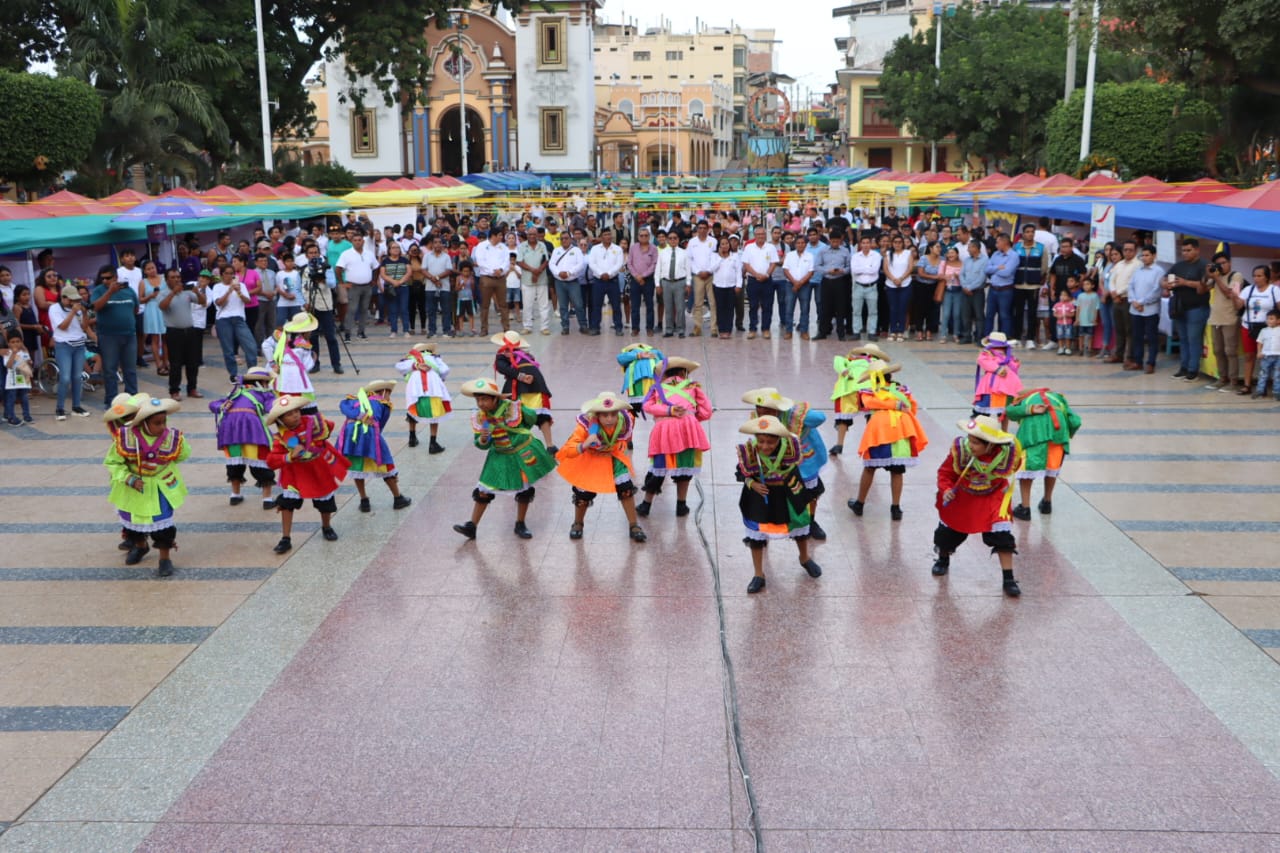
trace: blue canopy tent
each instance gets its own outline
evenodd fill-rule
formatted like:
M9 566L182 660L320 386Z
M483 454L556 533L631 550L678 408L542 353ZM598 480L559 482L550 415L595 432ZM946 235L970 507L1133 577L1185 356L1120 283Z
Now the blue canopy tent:
M885 170L878 168L829 167L820 170L803 178L803 183L810 184L824 184L829 182L842 180L851 184L871 177Z
M534 190L540 190L548 180L545 176L533 172L515 171L500 171L479 173L462 176L460 180L478 187L488 192L516 192Z

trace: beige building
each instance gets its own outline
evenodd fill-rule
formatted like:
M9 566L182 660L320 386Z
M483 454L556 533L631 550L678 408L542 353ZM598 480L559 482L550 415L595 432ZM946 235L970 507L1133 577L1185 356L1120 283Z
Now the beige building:
M273 140L273 148L277 167L283 158L296 157L305 166L329 163L331 161L329 115L329 103L322 65L318 72L304 82L311 103L315 112L315 127L311 134L304 139L277 134Z

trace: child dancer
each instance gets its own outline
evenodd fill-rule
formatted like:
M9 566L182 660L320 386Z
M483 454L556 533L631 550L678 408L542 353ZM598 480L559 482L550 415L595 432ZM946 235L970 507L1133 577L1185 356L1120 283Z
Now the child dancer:
M937 558L931 570L934 576L945 576L949 571L951 554L972 534L982 534L983 543L998 555L1003 577L1003 590L1006 595L1017 598L1021 591L1013 575L1013 557L1016 553L1016 540L1012 533L1009 511L1012 480L1023 463L1023 452L1013 435L1001 429L999 421L989 416L976 416L969 420L957 422L963 435L954 440L949 453L938 470L936 505L941 519L933 537Z
M848 429L859 412L859 393L870 388L867 368L870 361L876 359L888 362L889 356L873 342L853 349L845 356L835 356L834 363L837 379L831 398L835 403L835 426L838 440L830 449L830 455L837 456L841 454Z
M531 433L538 417L534 410L506 397L493 380L481 378L464 383L462 393L475 399L477 410L472 419L475 446L486 452L486 459L472 496L474 503L471 519L465 523L452 525L454 530L470 539L475 539L478 524L497 492L514 492L517 512L514 532L522 539L533 538L525 522L528 509L536 494L534 483L554 469L556 464L542 443L536 440Z
M1022 386L1019 376L1020 361L1012 353L1005 334L1001 332L993 332L982 340L983 349L978 353L973 410L974 414L989 414L1003 421L1007 401L1021 392Z
M1019 396L1007 408L1007 418L1018 423L1017 439L1025 454L1025 468L1018 473L1021 502L1012 511L1012 516L1025 521L1031 518L1030 504L1032 485L1035 479L1044 479L1044 497L1037 507L1042 515L1052 513L1052 495L1065 457L1069 452L1070 441L1082 424L1081 418L1075 414L1064 396L1048 389L1037 389Z
M677 488L676 516L688 516L687 496L690 480L700 472L702 453L710 448L702 423L712 416L713 410L708 398L698 383L688 378L688 374L699 367L699 363L680 357L669 357L663 363L660 371L661 381L652 388L643 405L643 410L655 419L649 439L650 468L644 483L644 499L637 507L637 514L648 517L653 499L661 490L665 478L670 475Z
M644 400L648 395L656 381L656 372L665 357L661 351L647 344L637 343L625 347L617 357L617 361L623 370L623 380L621 393L630 401L632 412L637 415L641 414Z
M132 419L144 397L140 395L131 395L127 393L120 393L115 396L107 410L103 415L103 421L113 442L119 431L125 427L125 422ZM122 527L121 532L121 540L117 548L122 551L129 551L132 547L132 541L133 535L128 528Z
M847 505L857 516L861 516L877 469L884 468L890 473L891 496L891 521L899 521L904 517L900 505L906 467L917 465L919 455L929 443L924 429L917 419L917 404L906 387L892 380L891 374L902 368L899 364L888 365L876 359L869 367L872 389L860 394L859 406L871 413L858 450L864 464L857 498L849 501Z
M263 342L262 350L268 364L272 365L274 373L271 388L278 395L286 394L305 397L314 403L315 390L309 376L316 368L309 335L318 327L318 319L305 311L297 314Z
M125 565L137 565L150 550L147 541L148 534L159 552L158 575L168 577L175 571L169 556L176 543L175 513L184 504L187 490L178 466L190 456L190 448L181 431L167 426L167 414L180 410L180 404L172 399L138 398L136 412L127 427L118 428L104 462L111 479L110 502L116 509L130 540L130 547L125 559Z
M451 397L445 382L449 373L449 366L438 353L436 343L420 343L414 345L407 357L396 364L395 369L404 374L406 381L406 420L409 425L409 447L416 447L419 443L415 426L420 422L428 423L430 431L429 454L443 453L445 449L437 440L439 423L451 413Z
M411 505L411 499L401 495L398 485L398 474L392 454L384 436L384 431L392 410L390 395L396 384L395 380L380 380L369 383L353 395L347 396L340 404L340 410L346 418L337 448L348 461L350 474L360 495L359 510L364 513L371 512L371 503L367 495L365 479L383 479L393 496L393 509L402 509Z
M569 531L570 540L582 539L586 512L599 493L611 490L616 494L629 524L629 537L639 544L647 539L638 521L634 499L636 489L633 480L634 475L627 447L634 425L634 417L624 399L611 392L603 392L583 405L572 435L556 456L558 473L573 487L574 520Z
M809 508L810 496L802 481L799 470L801 454L799 440L774 416L765 416L751 420L739 427L739 432L753 437L737 448L738 460L736 478L743 483L739 504L746 532L744 539L752 554L754 575L747 588L749 595L764 590L766 583L763 566L764 553L770 539L790 538L796 541L801 565L812 579L822 575L821 566L810 557L808 547L811 519Z
M828 452L818 427L827 420L825 414L811 407L806 403L798 403L781 395L776 388L768 387L748 391L743 396L743 401L755 407L755 416L760 417L775 416L791 434L797 436L800 444L800 456L799 471L803 483L810 496L809 510L811 519L809 535L816 540L823 541L828 537L816 519L817 499L826 491L819 474L827 462Z
M558 449L552 441L551 427L553 423L551 411L551 393L538 363L529 352L529 343L513 330L492 336L491 341L499 347L494 364L495 373L504 377L503 394L518 404L533 409L536 414L536 424L542 432L543 442L549 454L554 455Z
M265 367L255 367L246 371L226 397L209 402L209 409L214 414L218 447L226 458L226 476L231 486L230 505L241 505L244 500L241 489L245 481L246 466L261 491L263 510L274 509L275 503L271 496L276 477L267 462L271 441L265 421L275 396L268 387L276 376Z
M281 555L292 549L291 532L294 512L302 507L304 500L309 499L321 516L323 539L334 542L339 538L331 524L332 516L337 510L335 495L348 470L348 462L329 441L335 425L317 412L304 413L304 408L313 408L307 398L294 395L280 395L276 400L266 418L267 425L277 424L268 460L270 467L280 472L281 493L275 501L281 515L282 537L273 550Z

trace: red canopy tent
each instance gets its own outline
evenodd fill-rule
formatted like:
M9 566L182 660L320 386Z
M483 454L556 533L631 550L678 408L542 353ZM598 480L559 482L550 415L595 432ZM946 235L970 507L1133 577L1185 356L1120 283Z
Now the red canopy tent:
M132 189L125 189L99 200L105 204L110 204L125 208L134 206L152 200L152 196Z
M249 185L239 192L253 199L277 199L283 197L277 189L260 182Z
M1143 176L1120 186L1114 197L1132 200L1151 200L1170 188L1169 184L1154 178Z
M53 215L50 211L37 208L31 204L22 204L0 199L0 221L11 221L42 218L46 218Z
M285 198L298 198L322 195L318 191L305 187L293 182L287 182L275 188L275 191Z
M1234 195L1211 203L1219 206L1232 208L1268 211L1280 211L1280 181L1274 181L1246 190L1239 191Z
M1065 194L1079 187L1083 183L1079 179L1063 174L1058 174L1021 187L1022 191L1058 195Z
M1239 192L1234 186L1208 178L1204 178L1185 185L1170 187L1169 190L1151 199L1156 201L1186 203L1207 203L1220 204L1224 203Z
M196 200L201 199L201 196L191 190L182 187L178 187L164 193L159 197L164 198L178 198Z
M218 185L204 192L200 197L205 202L216 205L241 204L254 200L241 191L226 185Z
M993 172L978 180L972 182L956 192L969 193L984 193L997 191L1004 188L1010 179L1007 175L997 172Z
M112 214L118 212L115 207L66 190L62 190L32 203L32 206L56 216L80 215L89 214Z

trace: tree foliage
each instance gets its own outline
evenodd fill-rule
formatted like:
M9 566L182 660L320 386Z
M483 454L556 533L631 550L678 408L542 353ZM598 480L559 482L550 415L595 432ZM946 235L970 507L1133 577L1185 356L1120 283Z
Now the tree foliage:
M332 195L338 195L353 191L359 187L359 181L354 172L336 162L324 164L316 164L303 167L302 172L301 184L315 190Z
M1100 156L1115 157L1125 178L1147 175L1170 181L1189 180L1202 176L1205 171L1204 155L1209 143L1209 129L1218 122L1218 112L1211 104L1191 96L1183 85L1162 85L1149 80L1124 84L1104 83L1096 87L1091 132L1091 150ZM1079 145L1083 116L1084 93L1082 89L1052 110L1047 123L1046 163L1050 172L1075 173L1079 164Z
M67 6L58 0L4 0L0 5L0 32L4 32L5 48L0 53L0 69L26 71L31 65L49 63L59 56L63 47L63 37L66 29L73 19Z
M102 118L102 104L91 87L79 81L36 74L0 71L0 103L5 104L5 142L0 147L0 176L33 187L47 186L64 171L77 167L88 155Z

